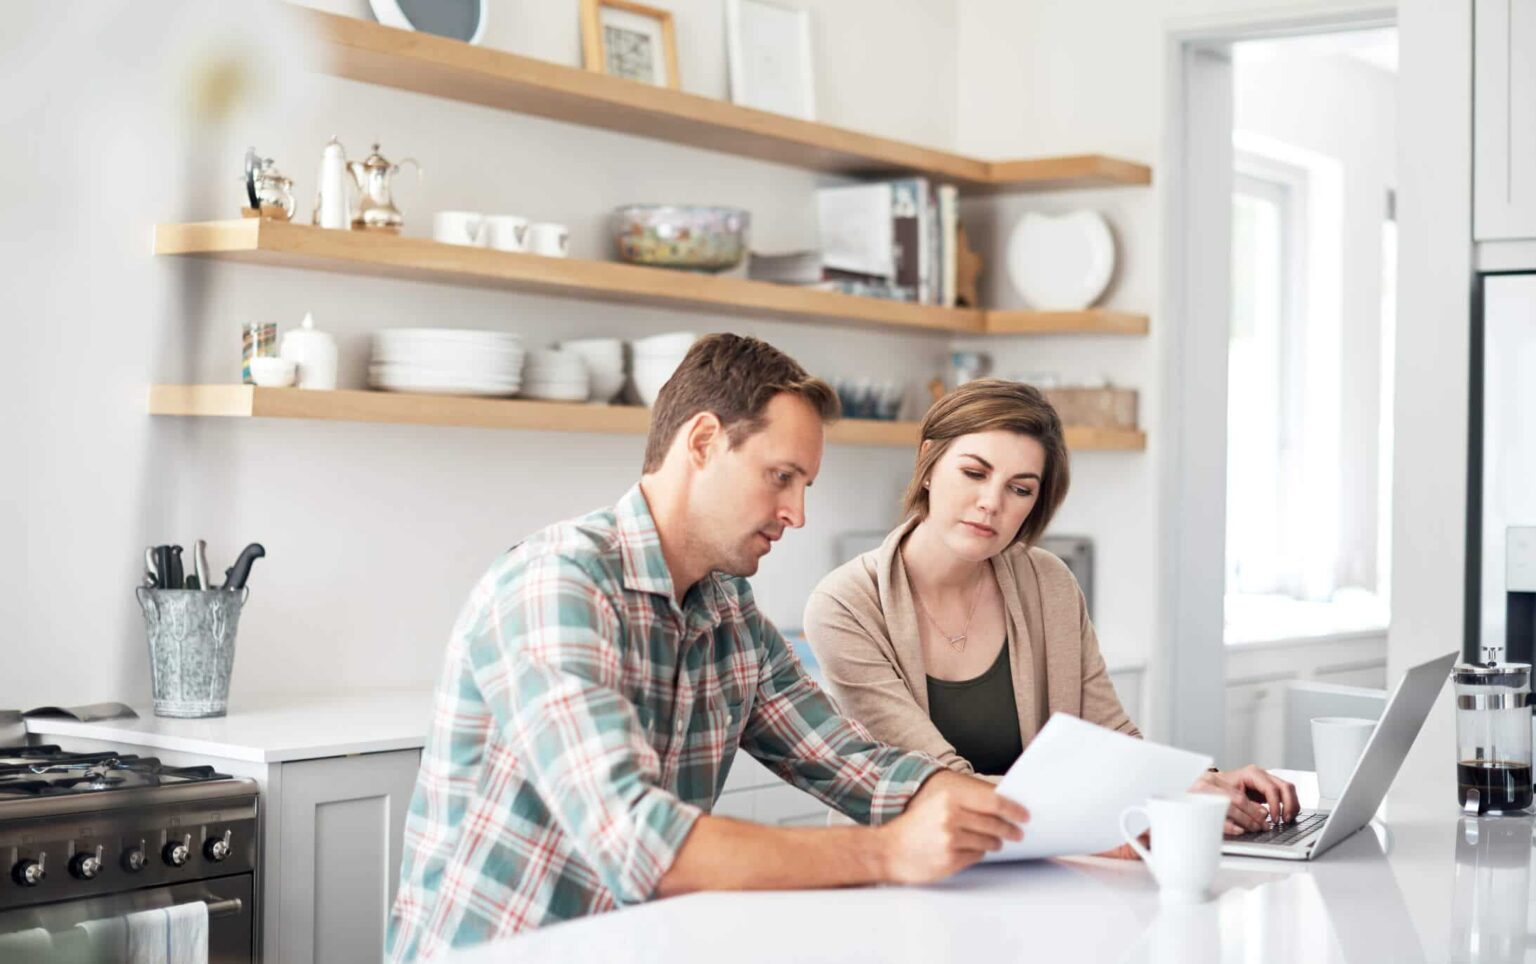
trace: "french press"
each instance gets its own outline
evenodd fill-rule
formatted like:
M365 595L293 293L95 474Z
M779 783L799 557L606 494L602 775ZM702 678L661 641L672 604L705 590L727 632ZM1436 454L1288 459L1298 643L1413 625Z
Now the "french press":
M1483 664L1458 664L1452 672L1456 697L1458 746L1457 780L1459 802L1467 814L1506 814L1524 811L1533 803L1530 665L1519 663L1491 663Z

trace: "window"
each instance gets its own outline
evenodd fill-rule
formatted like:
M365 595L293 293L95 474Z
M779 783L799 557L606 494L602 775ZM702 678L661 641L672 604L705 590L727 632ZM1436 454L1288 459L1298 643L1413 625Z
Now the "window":
M1375 350L1359 360L1345 354L1343 290L1348 281L1339 267L1343 227L1342 182L1336 163L1276 144L1267 152L1240 138L1235 156L1231 218L1231 299L1228 369L1226 579L1226 642L1235 644L1379 630L1387 623L1384 597L1376 590L1385 570L1378 520L1390 471L1390 435L1390 384L1381 384L1382 408L1378 442L1359 452L1340 437L1346 382L1361 380L1349 365L1370 365L1373 384L1383 359ZM1368 492L1370 525L1358 524L1350 480L1365 470L1378 483ZM1389 343L1391 306L1386 294L1395 257L1383 251L1382 341Z

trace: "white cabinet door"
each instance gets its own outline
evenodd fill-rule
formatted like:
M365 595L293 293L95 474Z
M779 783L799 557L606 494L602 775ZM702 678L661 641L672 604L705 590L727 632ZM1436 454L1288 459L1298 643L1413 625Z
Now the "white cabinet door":
M266 958L290 964L377 962L383 958L385 929L398 878L404 822L419 765L420 751L408 750L285 763L281 769L281 819L278 893L280 924L276 948L268 948Z
M1476 0L1474 10L1474 238L1479 241L1536 238L1536 0Z

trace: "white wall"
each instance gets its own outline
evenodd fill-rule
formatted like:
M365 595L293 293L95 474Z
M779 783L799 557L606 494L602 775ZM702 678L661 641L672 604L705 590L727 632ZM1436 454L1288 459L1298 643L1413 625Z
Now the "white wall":
M376 138L392 158L413 154L427 168L423 183L398 186L409 235L428 234L431 211L470 206L571 223L576 257L605 257L604 211L640 200L738 204L754 210L756 245L770 251L815 243L811 173L303 73L304 37L276 5L117 2L61 5L36 1L10 8L0 54L0 128L21 133L0 152L0 182L11 186L0 217L0 245L10 270L12 347L21 360L6 386L0 601L6 629L0 661L0 706L116 698L144 702L149 691L143 632L133 595L146 543L209 539L214 570L222 570L247 540L265 543L239 637L234 693L427 683L436 677L446 632L471 583L496 554L538 526L612 502L636 477L644 439L360 424L159 419L145 415L146 387L155 380L229 382L238 377L239 323L260 319L291 326L308 310L341 340L343 386L361 387L370 330L417 324L495 327L522 333L532 345L567 337L729 329L763 336L826 376L867 373L925 381L944 363L944 338L613 306L433 284L150 257L153 223L237 216L241 153L253 143L297 181L301 212L309 209L321 146L335 133L358 158ZM826 122L945 145L954 131L956 25L953 7L916 0L814 3L820 113ZM830 566L838 532L889 527L913 454L903 450L831 446L809 503L809 527L780 543L753 584L771 618L797 626L804 596ZM577 3L494 1L487 44L566 63L577 62ZM664 3L676 11L684 88L714 97L726 93L722 9L714 0ZM228 120L215 122L220 103L195 100L218 57L191 41L212 32L245 69Z
M1395 680L1412 665L1460 648L1463 640L1467 439L1470 353L1470 290L1472 275L1472 0L1402 0L1400 5L1399 218L1400 241L1399 324L1397 336L1394 477L1392 626L1388 638L1389 678ZM1408 759L1391 800L1394 805L1443 810L1451 802L1449 778L1455 752L1453 703L1441 698Z
M1339 507L1338 521L1342 536L1338 585L1376 589L1377 511L1381 324L1382 230L1388 191L1395 186L1396 100L1394 75L1344 53L1318 53L1315 40L1293 39L1239 45L1234 52L1234 128L1335 160L1342 173L1340 223L1311 229L1338 232L1337 300L1328 314L1337 320L1335 348L1339 359L1334 411L1338 426L1337 443L1326 462L1331 473L1329 488Z

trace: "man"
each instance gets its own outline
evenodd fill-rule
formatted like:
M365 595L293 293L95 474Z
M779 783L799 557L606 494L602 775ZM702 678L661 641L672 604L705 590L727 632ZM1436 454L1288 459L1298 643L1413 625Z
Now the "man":
M733 335L713 335L695 344L656 400L641 479L614 507L547 528L503 556L479 582L453 630L405 835L405 854L387 945L393 960L431 959L448 949L655 898L708 889L800 888L939 880L1021 835L1027 813L981 780L942 770L934 760L874 742L862 725L840 716L755 604L747 581L784 530L804 525L804 493L819 472L825 424L838 414L831 388L766 343ZM868 826L777 829L709 815L738 745L793 783Z

